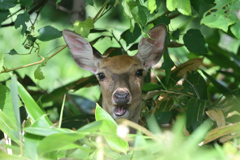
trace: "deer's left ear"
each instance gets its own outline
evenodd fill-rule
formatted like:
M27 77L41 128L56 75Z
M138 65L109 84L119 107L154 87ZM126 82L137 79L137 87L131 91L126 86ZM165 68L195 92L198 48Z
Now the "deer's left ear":
M138 46L138 53L135 55L142 61L144 69L147 69L159 62L164 52L165 48L166 39L167 35L167 29L165 25L159 25L153 28L149 31L149 36L152 38L142 38L139 43Z

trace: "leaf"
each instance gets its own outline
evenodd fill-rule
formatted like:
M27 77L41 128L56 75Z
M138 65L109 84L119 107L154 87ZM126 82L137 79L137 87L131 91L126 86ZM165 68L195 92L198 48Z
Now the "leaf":
M144 83L142 89L144 92L152 91L157 90L158 90L162 87L158 84L154 83Z
M230 29L231 29L231 31L235 36L237 38L240 40L240 29L239 31L240 25L240 21L237 22L233 25L232 25Z
M147 15L148 11L146 7L141 5L138 5L138 19L137 19L143 27L144 26L147 24L148 20L148 19Z
M21 25L22 27L21 34L24 35L24 34L27 29L26 21L27 23L30 19L30 14L29 16L28 12L25 12L21 14L18 14L17 18L14 24L16 29L20 27Z
M17 0L1 0L0 3L0 10L8 10L8 9L13 7L17 4Z
M206 111L206 114L214 121L216 121L218 127L224 126L225 124L225 119L223 114L221 110L217 109L213 109L215 110L210 110Z
M0 111L0 130L6 134L7 134L9 138L10 138L18 144L20 143L19 139L19 135L18 133L16 124L13 124L15 123L11 121L13 120L9 119L9 117L2 111Z
M21 124L20 117L19 102L18 93L17 80L15 76L12 76L11 78L12 82L9 84L11 93L12 101L14 112L16 114L14 114L16 122L17 127L19 132L21 132Z
M84 37L88 37L88 36L90 32L90 30L94 28L94 23L93 19L91 19L90 17L88 18L83 22L77 20L76 22L75 20L74 27L75 32L79 34Z
M94 5L93 0L86 0L87 3L92 6Z
M33 4L33 0L20 0L20 4L24 7L28 8L29 7Z
M15 49L13 49L7 54L12 55L14 55L18 54Z
M161 69L164 69L165 70L165 74L166 76L165 77L165 81L167 85L169 82L171 71L172 67L174 67L174 63L170 57L167 51L165 51L163 57L164 55L164 62L162 64Z
M53 134L44 138L39 144L37 148L38 152L40 156L45 154L46 153L63 149L68 145L70 145L74 142L79 139L81 139L85 137L85 134L74 132L76 133L61 133Z
M178 29L176 30L172 33L172 37L173 37L177 40L179 40L180 30Z
M150 147L148 147L148 145L141 132L138 131L137 134L134 145L134 148L140 148L139 150L135 150L133 154L133 157L138 160L144 160L148 159L149 160L153 160L155 159L152 154L151 151Z
M42 117L43 117L42 122L46 127L50 127L52 124L52 123L41 109L30 95L23 86L19 83L18 84L18 88L19 94L21 98L25 105L25 108L29 116L33 122L35 122Z
M232 135L237 133L238 135L240 132L240 123L233 123L235 124L230 124L225 126L219 127L218 127L214 129L209 132L208 133L206 136L204 142L203 140L203 144L206 144L210 142L226 135L232 134Z
M200 23L205 25L211 28L217 28L221 29L226 32L227 32L229 26L237 22L238 20L238 19L235 13L236 10L239 9L239 5L240 5L239 1L219 0L217 0L215 1L216 5L217 6L215 6L206 12L205 13Z
M100 127L100 131L104 133L106 133L110 136L104 136L104 137L111 148L116 151L125 153L127 152L129 147L127 142L123 140L119 137L118 137L116 133L117 133L117 124L111 116L104 110L98 105L96 106L95 115L96 121L103 120L104 120L102 126Z
M33 134L26 133L24 134L24 138L23 145L24 143L23 151L24 157L27 157L29 159L35 160L39 159L38 150L37 152L37 147L43 138L42 136L33 135ZM42 156L41 158L43 158Z
M0 68L2 68L4 63L4 55L1 51L0 49Z
M187 72L188 72L192 73L190 72L195 71L199 68L199 66L203 64L203 61L204 57L202 58L195 58L191 59L184 63L179 66L175 69L173 71L174 73L177 69L178 70L178 74L176 75L185 77L187 76ZM180 69L177 68L182 68Z
M10 13L9 10L0 10L0 24L4 21L5 21ZM2 25L0 25L0 26L1 26Z
M191 15L191 7L190 0L167 0L167 2L166 7L167 7L169 11L175 11L173 10L178 9L179 12L185 15Z
M121 34L121 38L125 40L127 44L127 46L132 43L136 41L140 36L141 34L141 30L139 26L137 24L136 26L133 31L134 32L129 31L131 30L129 29L125 31Z
M158 17L155 21L154 19L154 24L157 25L162 24L169 25L170 23L170 19L166 16L160 16L162 17Z
M201 30L195 29L191 29L189 30L188 30L186 34L183 36L183 40L185 45L189 51L197 54L204 54L208 52L207 48L205 46L205 41L203 36L200 31Z
M191 4L191 5L195 11L197 11L199 14L200 4L200 0L190 0Z
M147 3L147 8L150 12L151 15L153 13L156 8L157 10L156 0L149 0Z
M219 91L221 93L225 95L226 94L230 92L231 90L228 88L227 88L214 79L214 78L205 72L206 71L201 70L204 75L208 78Z
M34 75L35 79L39 80L43 80L45 78L42 71L41 70L41 66L40 64L34 72Z
M58 38L62 36L62 33L60 31L53 27L49 26L44 26L46 27L43 27L38 30L39 36L37 38L42 41L47 41L52 40Z
M13 108L11 94L9 88L1 84L0 85L0 108L8 118L10 118L12 123L16 126L17 126L16 120L15 117L14 109Z
M128 1L123 0L122 2L122 6L124 11L124 15L130 20L130 32L133 32L135 25L135 23L138 21L135 21L134 17L136 17L136 13L135 15L132 11L132 9L136 7L138 5L135 3L131 3Z
M187 104L187 123L186 127L189 132L192 133L196 128L202 124L204 115L205 107L206 109L207 102L206 100L192 99L190 99Z
M187 93L192 93L194 95L199 99L208 100L207 91L207 86L205 81L201 75L196 71L191 73L188 72L187 75L187 79L185 79L183 83L183 87L184 91L189 92Z

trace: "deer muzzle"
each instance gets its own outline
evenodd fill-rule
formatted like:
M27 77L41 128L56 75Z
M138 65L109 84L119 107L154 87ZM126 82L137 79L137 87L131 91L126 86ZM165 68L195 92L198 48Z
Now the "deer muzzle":
M118 88L118 89L114 91L112 96L114 107L114 114L115 116L113 117L119 118L123 118L128 115L128 108L131 102L131 95L128 89L124 88Z

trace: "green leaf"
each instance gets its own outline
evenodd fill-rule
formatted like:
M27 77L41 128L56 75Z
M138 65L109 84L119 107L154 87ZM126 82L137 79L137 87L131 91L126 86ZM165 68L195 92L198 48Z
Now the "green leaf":
M187 126L186 126L188 131L191 133L196 129L197 129L198 125L199 127L201 123L202 125L204 114L204 112L207 105L207 101L205 100L194 99L190 99L187 104Z
M37 148L39 155L42 155L49 152L64 149L67 145L71 145L74 142L79 139L81 139L85 137L85 134L74 132L76 133L61 133L53 134L44 138L39 144Z
M32 135L34 134L25 133L24 135L24 139L23 143L24 143L23 151L24 157L27 157L28 159L35 160L39 159L38 150L37 152L37 147L43 138L42 136ZM41 158L43 158L42 156Z
M128 30L127 30L122 33L121 38L125 40L127 44L127 46L131 43L135 42L139 37L141 34L141 30L139 26L137 24L133 31L132 33L129 28Z
M7 54L12 55L14 55L18 54L15 49L13 49Z
M9 10L0 10L0 24L4 21L5 21L10 13ZM0 26L1 26L2 25L0 25Z
M77 130L77 132L90 132L91 133L96 131L102 126L103 122L104 121L99 120L94 122L93 122L84 126Z
M28 128L24 128L24 131L28 133L35 134L33 135L45 136L49 136L53 134L62 133L73 133L73 131L69 129L59 128L52 128L36 127L26 127Z
M151 15L153 13L156 8L157 10L156 0L149 0L147 3L147 7L150 12Z
M0 68L2 68L4 63L4 55L1 51L0 49Z
M166 84L170 83L169 82L170 77L171 73L171 70L174 65L174 63L171 59L168 53L168 52L165 51L163 57L164 55L164 61L161 67L161 68L165 70L165 76L166 74L165 79Z
M240 21L237 22L233 25L232 25L230 29L231 29L231 31L235 36L237 38L240 40L240 29L239 31L240 25Z
M172 33L172 37L173 37L177 40L179 40L180 30L178 29L176 30Z
M21 131L21 126L20 115L19 104L18 93L17 80L15 76L12 76L11 78L12 82L8 85L10 85L10 88L11 94L13 107L14 109L14 113L15 113L14 115L16 120L16 124L19 132Z
M185 15L191 15L191 7L190 0L167 0L167 2L166 7L167 7L169 11L175 11L173 10L178 9L179 12Z
M7 134L9 138L10 138L14 141L19 144L20 143L19 139L19 135L18 133L16 123L15 125L13 121L12 123L12 120L2 111L0 111L0 130L6 134Z
M45 78L42 71L41 70L41 66L40 64L34 72L34 75L35 79L42 80Z
M208 52L207 48L205 46L205 41L203 36L200 31L201 30L195 29L190 29L190 31L189 29L185 35L184 34L183 40L185 45L189 51L197 54L204 54Z
M146 13L148 12L147 8L141 5L138 5L138 20L142 26L145 26L146 25L148 21L147 14Z
M92 6L94 5L93 0L86 0L87 3Z
M20 27L21 25L22 27L22 29L21 32L23 36L24 34L27 29L26 21L27 23L30 19L30 15L26 12L25 12L21 14L18 14L17 18L14 24L16 29Z
M8 9L13 7L17 4L17 0L0 0L0 10L8 10Z
M228 88L227 88L221 84L208 74L204 71L202 70L201 69L202 72L213 84L220 92L221 93L225 95L226 94L230 92L231 90Z
M170 23L170 19L166 16L160 16L162 17L158 17L155 21L154 19L154 24L157 25L162 24L169 25Z
M135 21L134 17L136 17L136 13L135 15L132 11L132 9L136 7L138 5L135 3L130 3L125 0L123 0L122 3L123 8L124 12L124 14L130 21L130 31L133 32L135 25L135 23L138 21Z
M205 13L200 23L205 25L211 28L217 28L221 29L226 32L227 32L229 26L239 21L235 13L239 8L240 3L236 0L235 1L223 0L215 0L216 6L212 8L206 12Z
M187 77L185 81L184 79L183 86L184 91L188 92L189 94L189 92L196 96L197 97L204 100L208 100L207 91L207 86L205 81L201 75L196 71L191 73L187 72Z
M20 0L20 4L24 7L27 7L25 8L29 7L33 4L33 0Z
M56 2L57 8L58 6L58 5L61 1L62 0L57 0Z
M33 122L35 122L42 117L44 117L43 120L42 120L46 127L48 127L52 125L52 123L41 109L30 95L23 86L19 83L18 84L18 88L19 94L25 105L25 108L29 116Z
M100 131L104 133L108 134L108 136L104 136L104 137L111 148L116 151L125 153L127 152L129 147L127 142L123 140L119 137L116 135L117 131L117 124L111 116L104 110L98 105L96 106L95 115L96 121L103 120L104 120L102 126L100 127Z
M135 159L140 160L144 160L148 159L149 160L153 160L155 159L152 154L150 147L148 147L148 145L141 132L138 131L137 134L134 145L135 148L142 148L139 150L134 151L133 156Z
M8 88L5 86L1 84L0 85L0 108L8 118L10 118L12 123L16 126L17 126L16 120L15 117L14 109L13 108L11 94L9 88Z
M58 38L62 36L62 33L60 31L53 27L49 26L44 26L46 27L43 27L38 30L39 36L37 38L42 41L47 41L52 40Z
M142 89L144 92L152 91L157 90L158 90L162 87L158 84L154 83L144 83Z
M75 32L79 34L84 37L87 37L89 35L90 31L90 30L94 28L94 24L93 19L91 19L90 17L88 18L83 22L77 20L74 24L74 28Z

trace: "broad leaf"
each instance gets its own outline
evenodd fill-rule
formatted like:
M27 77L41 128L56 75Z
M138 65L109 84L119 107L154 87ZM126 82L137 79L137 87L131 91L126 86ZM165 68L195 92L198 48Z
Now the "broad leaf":
M123 140L119 137L118 137L116 133L117 133L117 124L109 114L98 105L96 107L95 113L96 121L103 120L104 120L102 126L100 127L100 131L109 135L104 137L111 148L116 151L126 153L129 147L127 142Z
M235 13L239 8L239 1L235 0L236 1L222 0L215 0L216 6L205 12L204 16L201 21L201 24L204 24L212 28L217 28L221 29L226 32L227 32L229 26L239 21Z
M13 7L17 4L17 0L1 0L0 3L0 10L8 10L8 9Z
M41 69L41 65L40 64L34 72L34 75L35 79L39 80L43 80L45 78Z
M197 129L198 125L199 127L202 122L203 122L204 112L207 105L207 101L205 100L194 99L190 99L188 103L187 104L187 127L186 125L187 130L191 133L196 129Z
M206 54L208 51L206 47L205 46L205 41L203 36L200 31L201 30L195 29L190 29L190 31L189 29L185 35L184 34L183 40L185 45L189 51L197 54Z
M27 7L25 8L29 7L33 4L33 0L20 0L20 4L24 7Z
M9 14L10 14L9 10L0 10L0 25L1 27L1 23L5 20L6 20Z
M38 30L39 36L37 38L42 41L47 41L52 40L58 38L62 36L62 33L60 31L53 27L49 26L44 26L46 27L43 27Z
M176 9L181 13L185 15L191 15L191 7L190 0L167 0L167 5L166 5L169 11L174 11Z
M90 30L94 28L94 23L93 19L91 19L90 17L88 18L83 22L77 20L74 24L74 28L75 32L79 34L84 37L88 37L88 36L90 32Z
M18 14L17 18L14 24L16 29L21 26L22 26L22 29L21 32L23 36L24 34L27 29L26 21L27 23L30 19L30 14L29 16L28 12L25 12L21 14Z

